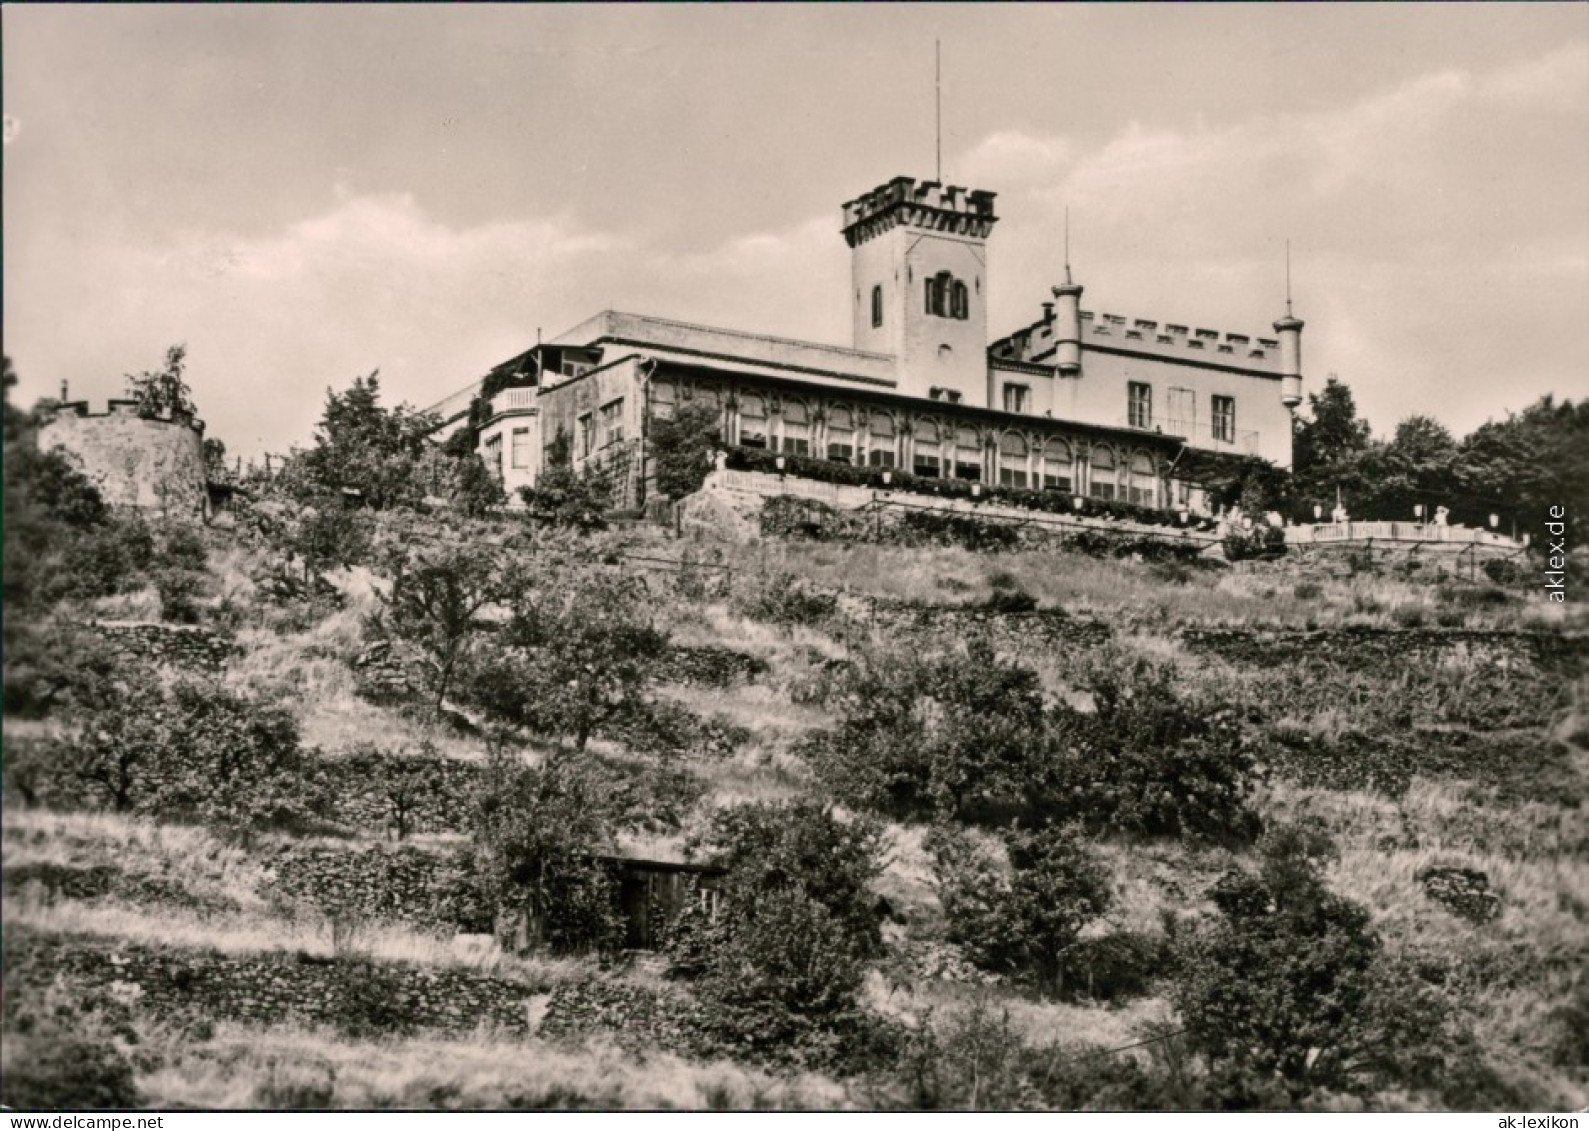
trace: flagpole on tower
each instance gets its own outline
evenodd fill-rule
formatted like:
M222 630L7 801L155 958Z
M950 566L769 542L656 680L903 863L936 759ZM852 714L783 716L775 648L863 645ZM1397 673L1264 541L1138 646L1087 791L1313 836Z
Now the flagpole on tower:
M935 40L935 162L936 180L942 184L941 147L941 40Z

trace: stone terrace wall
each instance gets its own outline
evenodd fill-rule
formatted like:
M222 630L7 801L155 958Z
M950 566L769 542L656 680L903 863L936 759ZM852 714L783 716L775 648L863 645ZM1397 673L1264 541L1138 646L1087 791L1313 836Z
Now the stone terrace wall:
M1187 626L1180 630L1180 638L1192 652L1216 656L1229 662L1261 667L1276 667L1299 662L1325 660L1351 665L1396 663L1411 657L1431 659L1458 654L1530 668L1569 669L1580 666L1589 650L1589 639L1541 632L1456 629L1409 629L1354 626L1309 631L1198 627Z
M996 648L1029 655L1035 651L1057 651L1069 647L1093 647L1111 638L1113 630L1110 625L1101 621L1077 617L1060 609L1046 609L1017 613L972 607L935 607L878 601L870 613L871 623L891 635L908 639L925 639L947 636L963 638L981 633L988 635Z
M57 978L77 991L111 992L154 1015L195 1014L209 1019L264 1024L295 1021L381 1031L423 1029L465 1036L483 1025L521 1034L530 1031L531 1002L550 988L518 977L454 968L376 964L356 959L331 959L291 953L227 954L206 950L159 948L137 943L9 928L3 955L6 1015L36 1004Z
M93 622L87 627L104 641L110 650L121 656L135 658L158 664L166 664L215 672L224 668L235 649L230 638L199 626L184 626L145 622Z
M413 846L371 846L356 848L283 843L263 860L274 874L262 893L269 897L312 906L318 909L357 918L400 920L422 929L490 931L490 915L460 852L433 852Z

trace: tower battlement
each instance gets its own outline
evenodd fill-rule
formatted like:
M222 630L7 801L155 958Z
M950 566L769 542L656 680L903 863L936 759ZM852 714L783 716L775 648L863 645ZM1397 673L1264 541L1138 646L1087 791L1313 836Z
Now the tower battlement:
M843 234L852 248L898 225L908 224L932 230L947 231L986 240L997 218L993 205L995 193L900 176L843 205Z

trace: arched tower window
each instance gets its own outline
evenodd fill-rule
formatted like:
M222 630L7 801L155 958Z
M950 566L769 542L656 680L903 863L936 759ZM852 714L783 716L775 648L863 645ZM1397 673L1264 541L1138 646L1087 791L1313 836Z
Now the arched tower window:
M881 285L874 285L871 294L871 323L874 328L881 327L883 323L883 293Z
M957 280L952 283L952 289L950 317L960 320L967 320L969 316L969 296L968 291L963 282Z

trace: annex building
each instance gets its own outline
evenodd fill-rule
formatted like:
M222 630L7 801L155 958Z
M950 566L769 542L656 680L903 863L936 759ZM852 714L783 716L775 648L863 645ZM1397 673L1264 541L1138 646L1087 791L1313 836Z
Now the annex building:
M1267 337L1088 310L1068 268L1031 323L995 340L988 337L989 240L996 222L994 194L901 176L843 205L840 230L851 251L852 343L840 347L607 310L496 367L485 377L431 408L449 431L468 423L471 402L485 388L490 402L475 412L479 452L510 492L535 482L560 429L571 439L575 467L604 466L623 484L626 502L645 502L651 479L646 452L646 423L691 400L715 407L725 450L779 453L903 473L1194 511L1203 510L1199 476L1227 456L1253 456L1288 468L1292 454L1292 412L1301 400L1300 321L1288 309Z

